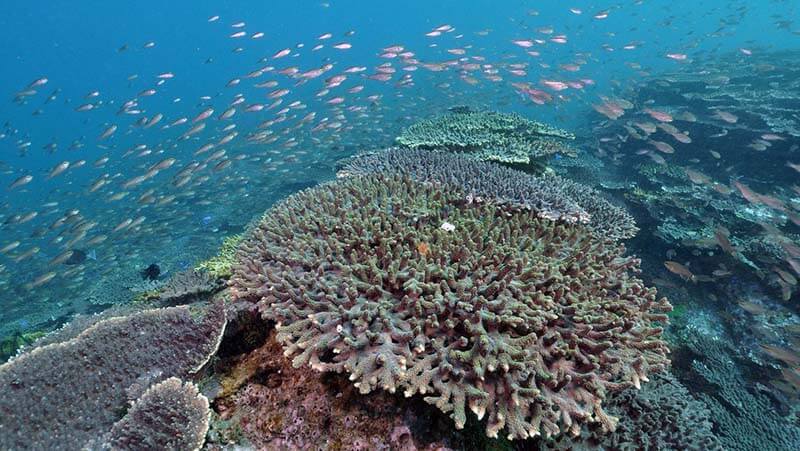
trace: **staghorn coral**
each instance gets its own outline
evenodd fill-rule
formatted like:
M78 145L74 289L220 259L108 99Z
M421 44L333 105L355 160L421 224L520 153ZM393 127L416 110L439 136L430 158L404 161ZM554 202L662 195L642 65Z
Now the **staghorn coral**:
M557 153L574 154L575 152L564 141L576 138L571 133L548 126L544 124L526 119L519 115L494 112L459 111L419 122L407 128L395 141L402 146L413 149L443 150L467 154L470 158L508 163L530 164L532 158L537 158Z
M216 278L222 278L227 279L231 274L231 267L235 260L236 249L243 238L243 234L236 234L224 238L218 254L202 262L194 268L198 271L206 271L212 276Z
M278 339L295 366L308 365L319 371L345 371L363 394L378 388L428 396L423 399L450 414L458 428L465 426L467 406L480 417L488 416L486 435L495 436L505 427L510 438L556 435L565 429L576 433L584 422L600 422L604 430L612 430L616 421L601 408L607 392L638 385L667 364L667 348L654 321L665 321L670 305L634 276L639 260L624 256L624 247L595 237L582 225L549 221L528 210L502 210L491 204L465 200L465 193L453 187L418 183L403 176L376 175L350 178L296 194L270 210L242 243L230 282L234 300L256 302L265 318L278 322Z
M781 450L800 449L800 427L791 423L777 412L769 396L747 382L742 372L733 360L734 355L732 347L722 339L697 332L688 338L685 345L699 357L691 362L692 377L699 378L696 385L703 391L700 396L712 413L711 418L721 443L726 450Z
M197 386L190 382L184 382L177 378L172 377L150 387L132 406L124 417L113 426L103 447L116 450L139 450L143 449L162 450L200 450L203 444L209 427L210 414L208 398L199 393Z
M219 303L198 312L185 306L144 311L127 316L105 319L92 325L76 336L63 342L46 345L18 356L0 367L0 444L1 449L79 449L106 433L122 416L128 400L137 398L146 387L162 378L190 376L202 368L219 346L226 320L224 306Z
M479 198L497 203L504 207L528 208L538 212L539 217L569 221L586 222L601 235L614 239L625 239L634 236L637 230L634 219L623 209L605 200L597 191L553 174L539 177L487 162L476 162L459 156L420 150L389 149L381 152L367 154L349 160L340 172L340 176L361 175L376 173L401 173L423 182L449 184L465 191L470 198Z
M640 390L628 389L610 396L606 404L606 410L620 419L616 430L611 433L604 433L596 428L584 427L580 437L563 436L542 444L541 449L566 450L578 451L595 449L628 451L643 450L677 451L692 450L702 451L723 450L712 430L711 413L704 403L694 399L687 389L669 372L663 372L658 374Z

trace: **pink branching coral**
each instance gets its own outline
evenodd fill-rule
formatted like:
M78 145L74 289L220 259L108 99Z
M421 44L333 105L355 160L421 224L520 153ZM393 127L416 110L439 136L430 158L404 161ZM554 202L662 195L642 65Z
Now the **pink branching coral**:
M467 407L479 417L487 417L487 435L496 436L505 427L509 438L556 435L565 430L577 435L583 423L598 423L606 430L614 430L615 420L601 407L608 391L636 386L667 364L668 349L655 322L665 321L670 304L636 278L639 260L624 256L624 247L594 235L584 224L544 219L531 209L505 209L469 196L452 185L421 183L405 176L377 174L344 179L295 194L270 210L241 244L230 285L235 300L256 302L264 317L277 322L277 338L296 367L307 365L319 371L347 372L362 394L376 389L426 395L425 400L450 414L458 429L465 425Z
M13 359L0 367L0 449L75 449L90 448L121 419L130 400L137 399L148 386L168 377L189 377L202 368L216 351L221 340L226 322L225 309L221 302L206 308L196 310L187 306L152 310L101 320L69 339L36 348Z

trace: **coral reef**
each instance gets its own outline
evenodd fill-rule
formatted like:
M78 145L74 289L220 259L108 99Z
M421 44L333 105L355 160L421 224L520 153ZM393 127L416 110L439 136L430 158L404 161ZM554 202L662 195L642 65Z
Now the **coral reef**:
M43 337L46 333L41 331L35 331L23 333L20 331L15 331L14 333L0 340L0 362L4 362L15 355L17 351L32 344L39 339Z
M574 155L575 151L568 146L565 141L575 139L571 133L548 126L544 124L526 119L519 115L493 112L458 111L431 119L421 121L407 128L396 140L399 145L413 149L443 150L465 154L473 159L511 163L530 163L532 158L538 158L558 153Z
M538 177L486 162L475 162L460 156L419 150L389 149L382 152L373 153L354 158L347 163L340 172L340 176L380 173L401 173L423 182L449 184L467 193L467 197L491 201L504 207L527 208L534 210L542 218L586 222L601 235L615 240L633 237L637 230L634 220L625 210L608 202L597 191L553 174Z
M128 303L138 298L147 297L150 293L154 293L161 288L164 282L160 280L154 280L143 276L137 271L116 271L112 273L105 274L100 282L92 285L88 292L87 298L92 304L105 305L116 305Z
M453 432L451 422L435 408L422 402L414 402L383 392L375 392L368 395L361 395L345 377L293 368L285 357L273 331L264 345L245 356L226 371L221 383L223 390L215 403L219 412L219 419L213 422L209 444L222 444L234 442L251 445L258 449L295 449L304 450L319 449L378 450L401 449L407 450L428 449L486 449L490 439L478 437L474 440L461 432Z
M138 398L148 386L162 379L174 376L185 378L199 370L217 350L226 323L224 305L218 303L206 308L177 307L145 311L127 316L105 319L95 323L74 337L62 342L42 346L20 355L0 367L0 386L4 395L0 398L0 449L78 449L105 433L122 417L128 400Z
M639 230L635 224L633 217L624 209L613 204L604 198L597 190L553 174L544 174L540 179L546 184L556 186L563 195L571 199L583 208L590 216L590 227L600 236L610 237L615 240L633 238Z
M231 276L231 267L235 260L236 250L239 244L243 238L243 234L236 234L224 238L218 254L202 262L195 267L195 270L208 272L212 277L225 279Z
M582 423L600 423L603 430L613 430L616 420L601 407L607 393L637 385L668 364L666 347L656 322L665 321L670 305L635 277L640 261L624 255L624 246L594 236L584 225L543 220L532 210L503 208L471 198L455 186L421 183L399 175L378 174L349 178L298 193L272 208L242 243L230 283L232 299L257 303L264 317L277 322L278 338L295 366L309 365L317 371L347 372L362 394L379 388L412 396L420 392L426 401L451 414L458 429L466 424L466 408L487 419L486 434L495 437L505 427L509 438L556 435L563 431L579 432Z
M734 361L734 350L720 338L708 336L695 332L687 339L686 344L696 357L691 363L691 377L701 392L699 396L711 411L711 419L723 447L727 450L779 450L800 449L800 427L789 422L777 412L768 394L757 386L753 386L746 381L741 369Z
M620 419L615 432L605 433L594 428L584 427L579 437L562 436L555 440L542 443L541 449L568 450L654 450L667 451L702 450L707 451L723 449L712 431L711 413L705 404L693 398L686 388L673 376L668 372L663 372L654 376L653 380L640 390L628 389L610 396L606 404L606 410Z
M171 277L155 295L158 302L162 305L176 305L190 301L217 291L224 286L216 278L206 271L191 269L180 272Z
M161 450L198 450L202 447L209 426L210 414L208 398L199 393L197 386L190 382L184 382L177 378L172 377L150 387L132 406L126 415L112 427L104 446L116 450L140 450L144 449Z

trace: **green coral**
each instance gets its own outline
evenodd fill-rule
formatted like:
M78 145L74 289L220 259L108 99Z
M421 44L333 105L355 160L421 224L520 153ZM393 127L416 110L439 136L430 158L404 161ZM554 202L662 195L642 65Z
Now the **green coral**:
M231 269L236 259L236 251L243 238L243 234L236 234L224 238L218 254L202 262L194 268L198 271L207 271L212 276L216 278L221 278L228 279L231 275Z
M575 139L573 134L535 121L529 120L517 114L510 114L495 112L478 112L467 111L453 113L421 121L407 128L396 140L398 144L413 149L442 150L468 154L472 159L494 161L511 164L515 163L528 164L534 159L558 153L574 156L577 152L564 141Z
M0 362L3 362L14 356L21 347L31 344L38 339L46 335L46 332L42 331L36 331L25 333L16 330L14 333L0 340Z

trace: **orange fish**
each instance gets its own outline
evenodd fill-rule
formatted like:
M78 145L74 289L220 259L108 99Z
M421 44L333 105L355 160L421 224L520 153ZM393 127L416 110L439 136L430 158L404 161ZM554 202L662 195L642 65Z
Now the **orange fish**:
M719 226L715 231L715 237L717 242L722 249L728 254L735 255L736 251L729 239L729 232L725 227Z
M665 261L664 264L667 269L671 272L681 277L682 279L690 281L695 281L695 276L689 269L683 265L677 262L673 261Z

